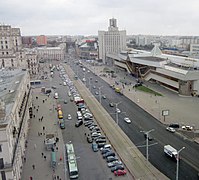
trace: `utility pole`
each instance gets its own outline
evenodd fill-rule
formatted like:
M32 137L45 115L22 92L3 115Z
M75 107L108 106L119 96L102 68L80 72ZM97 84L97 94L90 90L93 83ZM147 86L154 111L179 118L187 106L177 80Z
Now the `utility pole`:
M149 133L155 130L153 129L150 130L146 132L145 131L146 137L146 153L147 163L148 161L148 145L149 147L148 142Z
M117 102L119 103L115 103L116 109L116 122L118 125L118 110L117 112L118 106L121 102Z
M104 86L100 86L102 87L99 87L99 99L101 105L101 88Z
M178 151L177 152L177 161L176 174L176 180L178 180L179 172L179 153L184 149L186 148L184 147L183 147Z

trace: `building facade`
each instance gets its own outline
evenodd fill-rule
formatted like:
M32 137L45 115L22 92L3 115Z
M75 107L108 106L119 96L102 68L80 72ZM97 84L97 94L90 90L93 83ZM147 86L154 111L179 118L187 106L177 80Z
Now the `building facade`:
M66 52L66 48L65 44L61 44L57 47L40 47L36 48L38 56L38 59L41 60L57 60L59 61L64 60Z
M30 80L28 72L24 70L18 69L11 70L8 68L0 70L0 78L1 76L0 87L1 91L0 92L0 179L5 180L17 180L21 179L21 173L25 155L25 151L27 144L27 140L28 127L32 105L32 100L30 90Z
M30 77L32 77L37 74L38 74L39 68L38 56L36 50L34 49L27 49L25 52L26 57L27 61L27 67L29 71Z
M22 49L22 43L20 29L18 28L13 28L9 25L1 25L0 28L0 67L18 67L26 63L24 57L24 55Z
M113 18L109 20L109 24L108 31L98 31L99 50L99 59L102 59L103 63L106 63L107 65L106 58L106 54L117 54L121 52L121 51L126 49L126 32L125 30L119 31L117 25L117 20Z
M39 35L41 36L37 36L36 41L38 46L42 46L47 45L47 37L44 35Z

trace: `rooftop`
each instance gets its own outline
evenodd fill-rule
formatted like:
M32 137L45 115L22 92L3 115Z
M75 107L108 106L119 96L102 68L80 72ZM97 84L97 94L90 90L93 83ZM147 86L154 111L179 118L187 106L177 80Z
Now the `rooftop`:
M22 79L27 72L22 70L23 69L13 69L8 68L4 69L0 69L0 101L1 99L0 108L0 124L2 120L3 122L5 117L8 114L10 114L10 112L15 101L15 97L17 93L18 88L19 90L20 83Z

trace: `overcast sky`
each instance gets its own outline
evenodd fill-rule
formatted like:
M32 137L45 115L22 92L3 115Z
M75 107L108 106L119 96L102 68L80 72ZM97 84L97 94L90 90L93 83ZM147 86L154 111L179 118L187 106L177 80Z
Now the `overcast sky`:
M199 35L199 0L0 0L0 23L8 24L14 27L20 27L22 35L38 35L42 34L47 35L97 35L99 30L107 30L109 23L109 19L113 17L117 19L117 23L120 30L126 29L128 35L138 34L155 35Z

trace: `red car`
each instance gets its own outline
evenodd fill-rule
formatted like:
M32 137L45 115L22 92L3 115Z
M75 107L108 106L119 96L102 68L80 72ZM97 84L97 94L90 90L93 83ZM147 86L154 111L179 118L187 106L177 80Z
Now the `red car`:
M127 173L126 170L116 170L118 171L114 171L115 176L121 176L126 174Z

